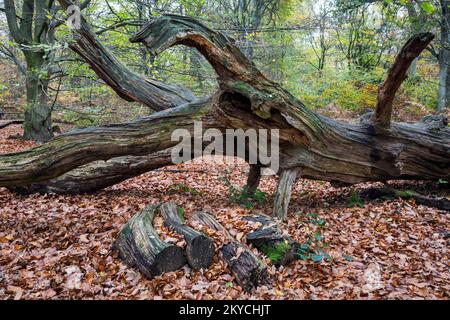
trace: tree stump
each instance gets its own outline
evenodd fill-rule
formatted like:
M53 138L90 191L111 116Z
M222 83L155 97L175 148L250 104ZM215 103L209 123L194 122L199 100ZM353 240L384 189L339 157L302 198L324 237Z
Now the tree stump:
M161 205L159 209L165 221L165 225L180 234L183 235L186 242L186 256L188 264L195 270L206 269L211 265L215 253L215 249L213 240L204 234L193 229L184 224L184 219L182 216L182 209L172 202Z
M217 220L207 213L203 212L196 213L194 218L200 223L207 226L215 231L222 233L230 240L230 243L223 245L221 249L220 249L223 256L236 278L237 283L247 292L260 285L268 283L268 276L265 264L260 260L257 257L248 247L234 239Z
M123 228L113 246L118 250L120 256L129 266L137 268L150 279L167 272L175 271L181 268L186 264L186 260L183 249L171 244L162 241L153 226L153 222L156 212L157 206L150 205L141 212L135 215Z
M276 221L265 215L259 214L248 216L249 217L244 217L243 220L262 224L261 227L246 236L247 243L251 244L266 255L272 262L275 266L286 265L298 259L297 255L298 249L300 245L292 239L289 235L285 235Z

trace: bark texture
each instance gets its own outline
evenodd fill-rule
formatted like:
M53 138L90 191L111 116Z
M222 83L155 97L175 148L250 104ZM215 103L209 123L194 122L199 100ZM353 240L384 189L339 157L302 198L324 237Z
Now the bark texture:
M194 101L195 97L190 91L182 87L170 85L148 78L143 78L130 70L122 63L100 42L98 38L88 25L85 19L81 16L81 23L80 28L73 29L73 33L75 40L69 47L82 57L96 73L107 84L122 98L127 101L134 101L142 103L147 106L152 110L159 111L178 106L185 103ZM59 0L62 6L66 8L73 4L71 0Z
M246 221L262 224L259 228L253 232L249 233L246 237L247 243L252 245L269 257L274 265L278 266L282 265L286 265L298 259L297 255L299 246L299 244L293 240L290 236L285 234L281 229L278 222L265 215L260 214L257 214L243 218Z
M341 123L315 113L277 84L266 78L236 47L233 40L218 32L213 31L191 18L169 15L149 21L131 41L144 43L154 56L174 45L186 45L197 49L210 63L218 74L219 90L209 98L186 103L184 98L180 106L159 112L145 119L132 123L81 130L59 136L42 146L17 154L0 156L0 186L10 187L26 187L33 183L51 180L79 167L95 161L127 156L144 156L168 149L178 143L170 140L173 129L185 129L192 133L194 121L203 121L203 129L214 128L225 134L226 129L278 129L280 141L280 172L300 170L303 178L307 178L351 184L369 181L385 181L395 179L407 179L430 180L450 177L450 131L447 126L436 125L436 121L415 124L391 123L389 127L368 121L357 124ZM430 34L420 34L408 42L392 69L387 79L401 79L409 66L407 62L413 59L431 38ZM144 92L149 105L156 104L163 108L169 106L161 96L161 92L151 85L145 90L136 85L136 90ZM388 81L384 88L390 88L380 100L379 106L389 106L389 102L401 81ZM85 40L90 37L83 35L82 39L86 52L99 45ZM102 63L103 77L113 77L115 73ZM103 60L97 55L90 58L92 64ZM392 108L379 107L382 115ZM164 90L167 99L169 90Z
M209 214L204 212L197 212L193 218L201 224L207 226L213 230L225 234L229 241L229 244L224 244L220 250L225 260L236 278L237 283L246 291L251 291L252 289L268 282L268 276L266 267L247 246L235 240L225 229L220 223Z
M408 71L413 62L431 42L434 38L434 35L430 33L422 33L417 36L412 38L406 43L397 56L393 66L390 70L386 80L380 89L375 113L373 119L373 124L386 128L390 127L391 121L392 109L394 100L396 93L405 79L407 78Z
M182 249L174 245L169 244L162 241L153 226L153 220L155 216L157 208L156 206L150 205L140 213L134 216L123 228L114 244L115 249L117 249L121 258L130 266L138 269L150 279L162 274L162 273L175 271L181 268L187 263Z
M296 169L291 169L287 170L283 170L281 173L277 190L275 197L275 201L274 205L273 216L283 221L287 218L288 208L290 201L292 193L292 188L296 181L297 175L298 174Z
M180 234L183 235L186 242L186 252L185 252L188 264L195 270L208 269L212 262L212 260L215 254L215 249L213 240L202 233L191 228L184 224L184 217L180 215L183 213L182 209L172 202L161 204L159 209L165 221L165 225Z

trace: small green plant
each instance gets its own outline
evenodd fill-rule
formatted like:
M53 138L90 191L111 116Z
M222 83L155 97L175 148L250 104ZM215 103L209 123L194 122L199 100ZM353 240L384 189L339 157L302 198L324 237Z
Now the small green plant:
M395 193L398 198L407 199L412 198L413 196L413 192L408 190L404 191L398 191Z
M351 197L349 198L348 205L349 208L357 207L361 208L364 207L364 202L356 191L353 191Z
M230 180L226 177L222 177L221 179L224 183L229 189L229 199L231 203L236 203L243 206L248 209L252 209L256 204L261 204L265 202L266 198L266 193L258 189L253 192L250 191L247 186L243 187L243 188L233 185Z
M168 191L174 193L185 193L194 195L198 195L202 193L201 192L195 188L192 188L187 186L183 184L173 184L168 187Z
M280 262L286 254L286 253L292 249L292 245L290 243L286 242L281 242L273 246L269 245L266 245L261 248L261 251L270 259L273 264L276 264Z
M316 227L316 232L312 235L302 244L298 248L296 253L298 258L302 260L311 260L314 262L319 263L325 260L329 261L332 257L324 250L330 246L325 240L323 235L323 231L326 227L327 222L323 219L321 219L319 215L314 213L305 214L299 213L300 216L304 216L307 220L305 222L301 222L301 224L308 225L312 225Z

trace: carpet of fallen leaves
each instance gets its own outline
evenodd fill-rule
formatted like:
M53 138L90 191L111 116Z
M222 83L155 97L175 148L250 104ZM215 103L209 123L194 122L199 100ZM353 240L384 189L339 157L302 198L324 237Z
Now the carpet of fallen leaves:
M333 259L325 262L299 261L276 270L265 257L260 257L268 262L273 285L261 287L251 293L244 293L234 281L232 274L218 254L210 269L202 272L185 268L151 280L146 279L138 272L124 265L110 246L126 221L147 204L172 200L185 208L187 220L197 210L205 210L215 215L236 238L242 239L247 228L240 218L253 211L270 214L276 182L274 177L264 177L260 188L268 195L266 201L250 210L229 202L228 189L221 177L228 176L234 184L242 186L245 181L248 165L238 162L234 164L214 163L193 163L170 168L176 172L166 170L151 172L95 194L75 196L41 195L20 196L0 188L0 299L427 299L449 299L450 277L448 247L449 217L445 212L417 205L412 201L394 200L366 202L362 207L348 208L348 200L355 188L333 188L329 183L305 180L301 180L296 184L290 209L290 219L284 227L299 242L303 241L316 230L305 222L305 214L314 213L327 222L324 234L325 241L329 243L327 251ZM6 139L9 135L20 134L20 127L14 126L0 131L0 154L30 148L33 143ZM157 221L157 225L167 241L176 242L180 240ZM356 191L370 186L366 184L355 186ZM182 185L189 188L173 188Z

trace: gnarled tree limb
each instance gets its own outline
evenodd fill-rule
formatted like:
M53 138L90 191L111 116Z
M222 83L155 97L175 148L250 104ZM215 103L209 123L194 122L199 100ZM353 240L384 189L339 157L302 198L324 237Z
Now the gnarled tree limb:
M31 183L55 178L82 165L95 161L130 155L141 156L169 148L177 144L169 140L172 130L183 127L192 133L194 120L202 120L204 129L215 127L225 133L225 129L278 129L280 141L280 170L301 170L303 178L342 182L351 184L368 181L384 181L394 179L437 179L450 177L450 131L447 126L439 126L431 130L427 124L392 124L391 130L377 130L376 126L365 123L356 125L341 123L315 113L278 85L267 79L235 47L232 40L207 28L193 19L171 15L161 17L146 25L142 31L133 41L142 41L157 53L175 44L182 44L197 48L212 64L219 76L220 88L210 99L197 103L186 104L170 111L161 112L135 123L83 130L59 136L45 145L19 154L0 156L0 186L25 186Z
M194 101L196 98L190 91L185 88L178 86L169 85L150 79L145 79L131 71L116 58L99 40L82 15L80 27L72 30L76 41L70 44L70 48L80 55L85 60L101 79L105 81L120 97L128 101L136 101L142 103L147 106L152 110L159 111L178 106L185 103ZM58 0L65 9L73 4L71 0Z
M397 92L403 82L407 77L407 73L412 63L426 48L434 38L433 33L421 33L410 39L403 47L397 56L393 66L392 66L384 83L379 89L378 100L375 113L371 121L377 126L384 128L389 128L391 123L391 118L394 99Z

